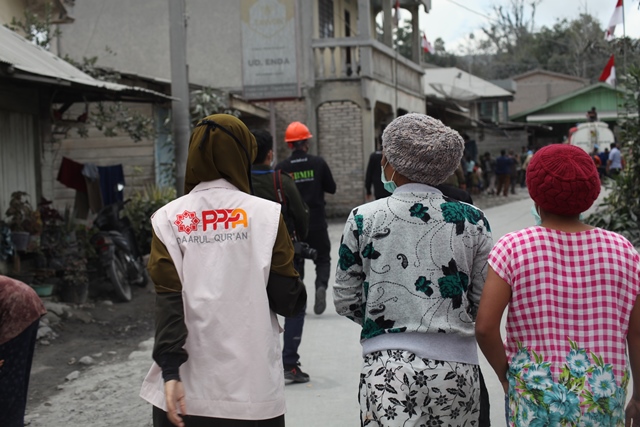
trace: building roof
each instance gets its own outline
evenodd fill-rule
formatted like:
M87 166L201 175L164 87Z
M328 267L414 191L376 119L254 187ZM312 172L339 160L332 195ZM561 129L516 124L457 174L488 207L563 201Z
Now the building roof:
M157 101L171 99L166 95L147 89L98 80L92 77L50 52L34 44L8 28L0 26L0 78L18 79L39 84L61 87L69 91L82 92L83 98L92 101L110 99L133 101Z
M594 105L595 101L585 98L584 103L578 103L580 107L574 108L576 105L569 105L571 101L584 96L591 92L608 92L623 93L624 91L613 87L609 84L600 82L554 98L546 103L541 105L510 116L510 120L515 121L525 120L528 122L573 122L585 119L585 113L587 109ZM602 107L598 108L598 117L602 120L616 120L618 115L615 106L617 105L616 96L611 100L609 99L601 104L608 106L607 110ZM564 109L562 104L566 104Z
M489 100L513 100L513 95L508 91L486 80L480 78L455 67L449 68L432 68L426 69L423 79L424 90L427 98L437 98L463 102Z
M571 80L586 84L589 84L589 79L579 77L561 73L549 71L543 69L538 68L531 70L521 74L511 77L512 80L518 80L538 74L546 75L547 76L561 78L567 80Z

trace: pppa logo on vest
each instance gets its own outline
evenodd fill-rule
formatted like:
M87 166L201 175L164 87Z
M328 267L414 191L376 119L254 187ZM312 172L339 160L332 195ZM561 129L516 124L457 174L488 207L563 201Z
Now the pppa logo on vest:
M202 224L202 231L205 232L209 230L217 231L219 227L228 230L229 228L234 229L240 226L243 228L248 228L248 217L246 211L238 208L226 209L203 210L198 217L197 212L185 210L182 214L177 214L174 223L177 227L179 233L185 233L189 236L177 237L178 243L212 243L230 240L243 240L248 238L248 232L226 233L220 233L212 235L191 236L191 233L198 231L199 224Z

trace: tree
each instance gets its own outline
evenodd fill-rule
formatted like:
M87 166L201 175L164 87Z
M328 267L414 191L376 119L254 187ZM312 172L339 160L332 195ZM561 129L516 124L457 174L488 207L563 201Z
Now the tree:
M507 53L512 54L517 53L518 48L530 41L535 27L535 17L536 9L542 0L530 0L528 3L530 10L528 14L526 10L527 0L510 0L510 6L506 8L502 6L493 6L495 18L488 26L481 29L491 43L497 54L502 54Z
M493 79L507 78L540 66L538 59L531 55L530 49L535 36L535 17L536 9L542 0L510 0L510 5L506 8L502 6L493 6L493 14L494 18L488 26L483 27L482 31L487 38L477 40L477 50L484 55L476 69L482 73L475 72L484 78Z
M13 17L9 25L4 25L13 31L22 33L28 40L49 51L51 41L61 33L56 29L53 29L52 6L50 3L45 3L44 16L40 17L37 13L32 12L29 8L25 8L22 21Z
M621 77L621 85L625 90L622 100L622 111L618 121L621 128L620 141L620 149L626 161L625 170L614 180L608 180L605 186L611 190L608 196L604 198L598 210L586 219L592 225L622 234L636 246L640 245L640 116L640 68L632 66L626 75Z

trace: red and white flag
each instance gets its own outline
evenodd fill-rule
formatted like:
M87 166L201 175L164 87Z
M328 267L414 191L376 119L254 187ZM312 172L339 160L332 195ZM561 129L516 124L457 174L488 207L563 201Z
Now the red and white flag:
M394 10L393 25L397 28L399 25L399 18L400 4L400 0L396 0L394 6Z
M613 86L617 85L616 84L616 77L615 68L614 55L611 55L599 79L599 81L608 83Z
M614 34L617 24L623 24L623 14L624 16L623 7L623 0L618 0L613 14L610 20L607 28L605 32L605 38L608 42L615 38Z
M434 53L434 50L432 45L427 39L426 34L423 33L423 35L421 43L422 49L424 53Z

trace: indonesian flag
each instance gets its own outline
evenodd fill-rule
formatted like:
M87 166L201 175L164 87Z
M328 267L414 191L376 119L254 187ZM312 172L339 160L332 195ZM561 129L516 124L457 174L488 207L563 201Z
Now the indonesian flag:
M614 55L611 55L598 81L609 83L608 84L615 86L616 82L616 75L615 70Z
M426 36L427 35L423 33L423 35L421 43L422 49L424 53L433 53L434 50L432 44L427 40Z
M607 28L605 32L605 38L608 42L615 38L614 33L617 25L623 23L623 0L618 0L613 14L610 20Z

